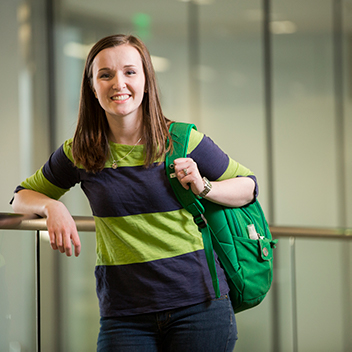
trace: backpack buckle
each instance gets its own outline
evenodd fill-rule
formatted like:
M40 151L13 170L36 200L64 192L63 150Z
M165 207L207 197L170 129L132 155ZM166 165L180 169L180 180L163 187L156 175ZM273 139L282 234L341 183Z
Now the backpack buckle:
M200 214L196 216L193 217L195 218L193 218L196 225L200 228L206 228L207 226L207 221L204 215L205 214Z

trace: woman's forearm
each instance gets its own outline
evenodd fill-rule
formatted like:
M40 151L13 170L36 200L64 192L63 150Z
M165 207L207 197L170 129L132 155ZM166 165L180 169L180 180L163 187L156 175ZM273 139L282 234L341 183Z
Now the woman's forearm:
M25 189L20 191L15 194L14 199L12 205L14 212L19 213L32 214L36 214L43 217L48 217L48 209L50 205L54 206L55 204L58 206L60 205L56 203L62 203L50 198L43 194L35 191Z
M212 188L206 196L205 198L213 202L227 206L234 207L239 207L245 205L249 203L254 199L255 183L253 179L248 177L238 177L231 179L211 182Z
M50 239L51 246L54 250L58 250L62 253L66 253L67 256L71 256L72 252L71 241L74 246L75 255L78 256L81 249L81 245L74 220L64 204L61 202L50 198L43 194L29 190L22 190L15 194L14 200L12 204L14 211L20 213L33 213L46 218L47 227Z
M220 181L212 181L211 184L212 187L208 194L204 197L213 202L231 207L239 207L249 203L255 198L255 181L249 177L237 177ZM204 181L201 176L197 165L192 158L179 158L174 160L175 173L182 186L186 189L190 188L195 195L199 195L204 189Z

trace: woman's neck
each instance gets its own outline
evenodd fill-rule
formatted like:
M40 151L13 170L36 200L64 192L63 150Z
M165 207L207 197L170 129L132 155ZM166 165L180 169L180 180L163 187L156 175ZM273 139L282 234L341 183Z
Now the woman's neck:
M134 120L134 121L127 119L123 119L118 120L108 121L110 129L109 136L109 140L114 143L130 145L134 145L142 136L142 132L143 128L142 119Z

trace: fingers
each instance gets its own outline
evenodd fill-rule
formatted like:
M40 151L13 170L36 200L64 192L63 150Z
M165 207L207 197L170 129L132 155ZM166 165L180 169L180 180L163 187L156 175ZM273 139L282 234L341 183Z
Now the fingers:
M81 245L79 237L77 231L76 225L73 219L65 205L59 201L55 201L50 203L46 208L47 219L46 223L49 234L50 239L50 243L53 250L58 250L62 253L64 253L68 256L72 256L72 243L74 247L75 256L79 256L81 249Z
M75 256L77 257L80 253L81 249L81 245L79 237L77 232L71 233L72 232L49 231L50 243L52 249L55 250L59 250L61 254L62 253L65 253L68 257L72 256L72 244L73 244Z
M203 183L202 178L199 172L197 164L193 159L189 158L179 158L174 160L175 172L177 177L181 184L185 189L189 189L190 186L192 190L197 195L200 191L196 193L198 189L203 187Z
M71 237L72 242L74 246L75 255L77 258L80 253L81 249L81 245L80 240L77 232L76 235Z
M50 243L52 249L54 250L58 250L58 247L56 243L56 238L55 233L53 233L49 231Z
M176 172L181 178L187 176L191 173L196 171L197 172L198 172L198 168L196 163L193 159L189 158L179 158L174 160L175 170Z
M188 189L189 187L188 183L190 183L194 175L195 169L197 169L196 164L192 159L188 158L180 158L174 160L174 163L176 176L184 188Z

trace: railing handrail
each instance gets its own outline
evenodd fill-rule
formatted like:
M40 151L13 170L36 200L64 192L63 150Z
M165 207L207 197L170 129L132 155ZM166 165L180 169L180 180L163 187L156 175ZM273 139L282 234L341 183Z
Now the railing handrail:
M16 230L47 231L46 219L33 214L4 213L0 213L0 229ZM93 216L73 216L78 231L89 232L95 232L95 224Z
M328 228L306 227L300 227L278 226L270 226L270 230L274 238L283 237L309 238L330 239L352 239L352 229L348 228Z
M281 237L311 238L330 239L352 239L352 229L346 228L326 228L306 227L270 226L272 236L276 238ZM0 229L18 230L47 231L46 223L46 219L33 214L4 213L0 213ZM95 232L95 224L93 216L73 216L78 231L89 232Z

